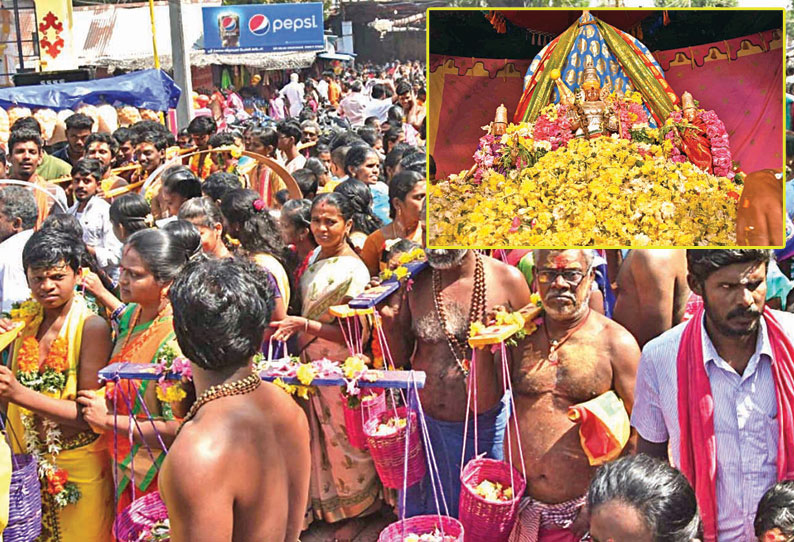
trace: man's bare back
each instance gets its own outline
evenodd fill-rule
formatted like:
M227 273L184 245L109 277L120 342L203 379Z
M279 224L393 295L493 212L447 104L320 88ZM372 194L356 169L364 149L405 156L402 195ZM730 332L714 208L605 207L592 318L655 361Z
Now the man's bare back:
M635 341L625 329L592 310L586 323L578 330L556 351L557 363L549 361L549 345L542 327L511 349L511 373L528 483L527 493L535 499L550 504L563 502L585 495L594 470L581 447L577 425L567 418L568 407L591 399L614 389L630 413L633 400L633 386L640 353ZM511 434L514 462L519 455L515 435Z
M647 342L681 322L684 315L686 304L691 294L686 279L686 253L684 249L661 250L649 250L632 250L623 262L617 277L618 291L613 317L615 321L625 327L634 336L641 347Z
M205 404L194 418L185 425L168 454L160 475L160 490L169 510L178 510L195 499L200 501L200 513L191 513L192 518L206 518L206 522L182 524L179 513L171 515L172 532L180 534L173 542L185 540L196 541L273 542L296 541L302 527L311 469L308 422L303 411L288 395L271 384L264 383L250 394L225 398ZM234 515L226 517L215 511L232 508Z

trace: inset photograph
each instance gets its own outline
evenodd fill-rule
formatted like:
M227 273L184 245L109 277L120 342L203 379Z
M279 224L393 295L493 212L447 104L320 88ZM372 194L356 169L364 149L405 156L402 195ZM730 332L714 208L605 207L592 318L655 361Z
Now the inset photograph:
M431 157L427 243L433 247L611 247L782 246L784 242L784 83L783 10L459 10L429 9L428 152Z

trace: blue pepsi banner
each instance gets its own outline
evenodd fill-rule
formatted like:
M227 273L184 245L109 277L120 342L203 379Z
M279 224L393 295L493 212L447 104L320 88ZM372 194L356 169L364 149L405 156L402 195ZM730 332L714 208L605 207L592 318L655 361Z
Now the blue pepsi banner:
M240 53L309 50L320 50L324 48L323 5L320 1L309 3L283 4L232 5L217 7L203 7L204 48L207 53Z

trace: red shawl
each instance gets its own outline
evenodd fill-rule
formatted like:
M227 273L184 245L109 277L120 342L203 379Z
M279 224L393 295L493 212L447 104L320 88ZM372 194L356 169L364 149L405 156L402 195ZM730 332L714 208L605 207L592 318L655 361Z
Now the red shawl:
M704 542L717 542L716 468L717 464L713 398L704 362L701 335L703 310L702 306L689 322L684 330L677 357L678 408L680 435L680 469L694 488L704 525ZM775 386L778 412L779 436L777 459L777 476L779 480L786 478L794 471L794 347L780 324L769 309L765 308L763 316L766 323L773 354L771 367Z

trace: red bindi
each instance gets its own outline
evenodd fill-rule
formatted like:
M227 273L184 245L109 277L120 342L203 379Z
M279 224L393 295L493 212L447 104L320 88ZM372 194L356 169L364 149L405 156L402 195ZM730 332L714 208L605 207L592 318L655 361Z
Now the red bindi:
M556 269L565 269L568 263L568 258L564 254L558 253L554 258L553 262Z

